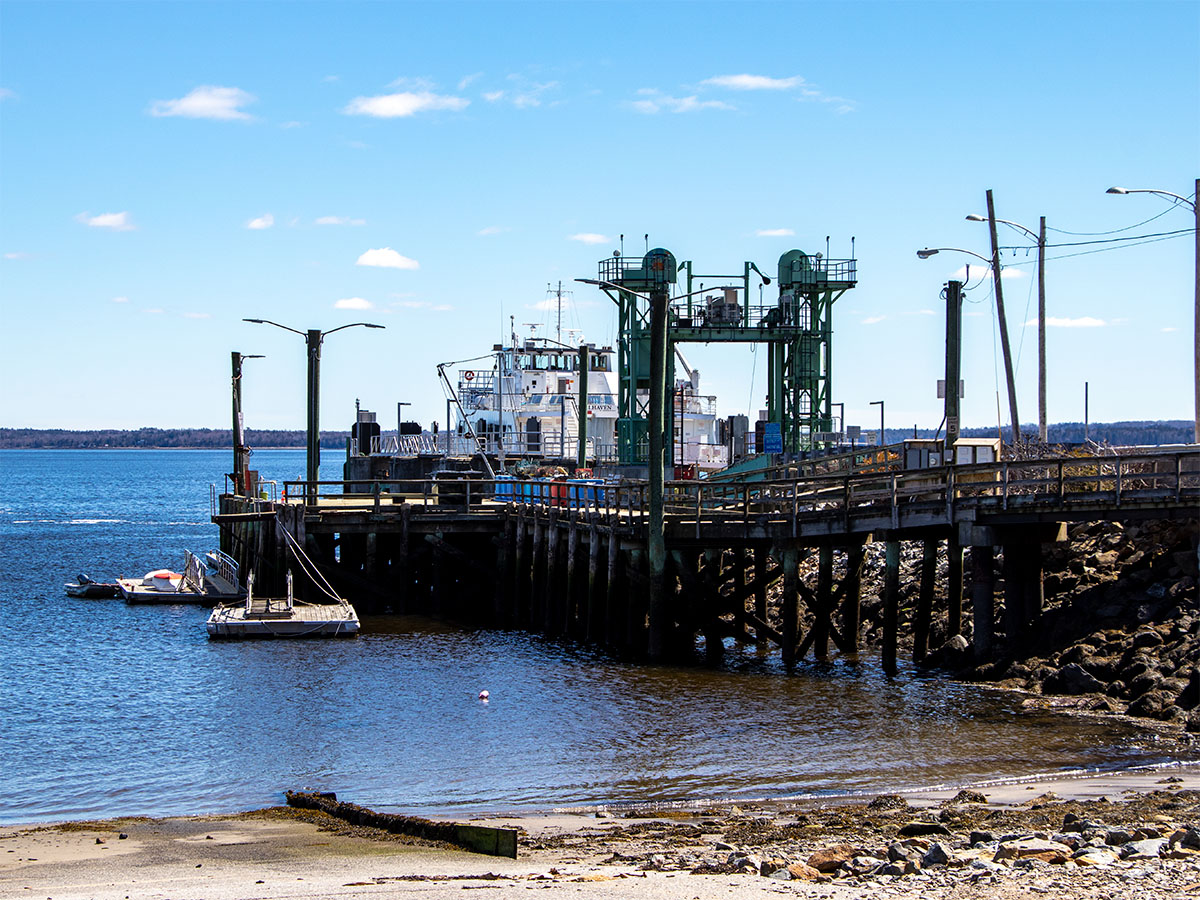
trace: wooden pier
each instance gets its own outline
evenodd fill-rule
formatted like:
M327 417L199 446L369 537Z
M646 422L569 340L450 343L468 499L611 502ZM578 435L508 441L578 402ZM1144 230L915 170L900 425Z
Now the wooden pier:
M667 561L663 584L652 590L648 551L648 485L498 480L481 481L289 483L277 502L222 494L214 520L221 528L221 546L266 589L278 589L289 566L286 531L302 545L330 579L363 613L420 613L488 626L520 628L600 645L632 658L685 658L701 646L710 661L719 661L728 640L779 650L785 663L859 649L864 561L870 544L883 544L883 664L895 672L900 622L901 542L920 541L919 587L911 624L914 658L927 655L934 612L947 616L946 636L960 633L964 614L972 616L974 654L986 660L1005 642L1023 642L1044 605L1042 546L1065 539L1066 523L1074 521L1196 518L1200 513L1200 455L1192 448L1179 451L785 478L752 482L704 481L668 482L662 499ZM996 622L995 551L1002 557L1004 617ZM971 597L963 598L964 551L970 549Z

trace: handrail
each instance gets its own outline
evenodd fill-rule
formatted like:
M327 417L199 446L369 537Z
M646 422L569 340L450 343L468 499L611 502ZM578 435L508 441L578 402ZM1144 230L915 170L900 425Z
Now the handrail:
M664 488L664 511L668 523L692 524L739 521L747 531L752 523L791 520L794 534L800 520L838 514L848 528L853 516L887 524L873 527L899 527L903 515L910 511L941 514L949 521L965 506L1001 512L1078 507L1085 504L1101 504L1118 508L1142 501L1181 503L1200 500L1200 454L1190 450L1173 453L1141 453L1122 456L1020 460L906 471L888 470L858 474L843 473L752 481L668 481ZM381 479L284 482L284 501L311 498L321 510L387 512L400 502L417 504L429 509L494 510L498 504L519 503L589 511L635 525L648 517L648 485L643 482L606 482L594 479L540 480L505 477L496 479L443 477L432 479Z

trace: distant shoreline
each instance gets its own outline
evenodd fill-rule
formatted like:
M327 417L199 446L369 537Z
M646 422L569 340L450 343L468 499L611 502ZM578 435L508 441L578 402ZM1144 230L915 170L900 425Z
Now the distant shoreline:
M232 450L231 430L201 428L79 429L0 428L0 449L77 449ZM1110 423L1058 423L1047 426L1048 444L1080 444L1087 440L1119 446L1153 446L1191 443L1194 438L1194 423L1188 419L1162 421L1122 421ZM253 449L304 449L307 445L305 431L297 429L246 429L245 443ZM913 437L930 438L941 435L941 430L888 428L885 436L889 444ZM347 431L322 431L320 441L323 450L343 450L351 434ZM994 437L998 434L994 425L961 429L962 437ZM1023 434L1037 436L1036 425L1022 425ZM1005 441L1009 440L1010 430L1001 429Z

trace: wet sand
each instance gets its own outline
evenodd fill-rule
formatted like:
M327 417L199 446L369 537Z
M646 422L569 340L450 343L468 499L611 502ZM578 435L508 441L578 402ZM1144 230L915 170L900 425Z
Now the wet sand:
M821 876L820 880L781 880L745 870L720 872L734 847L765 861L774 855L801 862L814 850L841 842L877 847L894 839L897 823L943 816L958 832L972 816L1012 831L1056 831L1065 810L1106 816L1114 823L1155 822L1163 829L1200 824L1200 766L1176 769L1010 784L982 789L988 803L954 806L955 791L924 792L869 805L869 798L750 804L683 810L476 819L472 822L523 829L517 860L486 856L352 826L317 813L278 808L233 815L163 819L129 818L97 822L0 828L0 895L4 897L117 900L315 898L463 897L463 890L481 890L489 897L527 896L530 891L615 898L708 898L778 894L834 900L865 895L933 898L1016 897L1039 893L1071 898L1197 896L1200 892L1200 852L1180 849L1171 859L1121 860L1100 869L1058 865L978 868L953 864L906 876Z

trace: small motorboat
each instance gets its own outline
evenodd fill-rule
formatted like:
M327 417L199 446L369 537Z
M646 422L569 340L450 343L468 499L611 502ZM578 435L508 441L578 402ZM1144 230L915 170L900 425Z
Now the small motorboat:
M119 586L115 583L100 583L95 581L86 574L78 574L76 583L66 583L64 587L67 595L72 597L90 599L104 599L116 597L119 592Z

